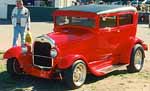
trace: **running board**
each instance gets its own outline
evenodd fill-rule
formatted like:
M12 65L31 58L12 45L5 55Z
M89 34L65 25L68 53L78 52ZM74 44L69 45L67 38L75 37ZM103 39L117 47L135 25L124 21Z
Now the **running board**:
M106 74L116 70L120 70L120 69L125 67L129 65L130 64L126 64L124 65L114 65L108 66L104 68L97 70L95 71L100 72L101 72Z

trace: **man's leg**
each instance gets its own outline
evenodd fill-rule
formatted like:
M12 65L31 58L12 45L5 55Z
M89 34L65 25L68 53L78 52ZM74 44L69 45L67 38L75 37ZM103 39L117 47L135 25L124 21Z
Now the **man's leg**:
M19 33L19 27L17 25L15 28L14 26L14 30L13 41L13 47L17 46L17 42Z
M20 26L20 30L21 40L21 46L24 46L25 42L25 28L21 27Z

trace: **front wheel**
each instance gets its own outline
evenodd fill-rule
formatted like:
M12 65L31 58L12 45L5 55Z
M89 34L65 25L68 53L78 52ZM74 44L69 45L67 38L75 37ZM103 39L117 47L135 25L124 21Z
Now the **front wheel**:
M21 73L22 75L22 69L21 71L20 65L16 58L10 58L12 59L8 59L7 62L7 71L10 75L12 78L16 78L20 77Z
M65 70L64 75L64 80L69 87L73 89L77 88L83 85L85 81L87 73L87 71L85 63L81 60L77 60L72 66L73 67L68 68L70 69Z
M127 68L128 72L134 73L132 72L138 72L143 68L144 58L144 51L143 47L139 44L136 44L132 50L132 52L130 60L130 64Z

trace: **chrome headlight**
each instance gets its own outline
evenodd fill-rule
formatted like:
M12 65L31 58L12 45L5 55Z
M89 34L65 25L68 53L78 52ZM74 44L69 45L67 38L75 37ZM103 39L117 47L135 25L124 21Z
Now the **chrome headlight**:
M21 49L23 54L27 53L28 49L27 46L22 46Z
M51 53L50 51L51 55L52 58L53 56L53 58L57 56L57 54L58 54L56 49L51 49Z

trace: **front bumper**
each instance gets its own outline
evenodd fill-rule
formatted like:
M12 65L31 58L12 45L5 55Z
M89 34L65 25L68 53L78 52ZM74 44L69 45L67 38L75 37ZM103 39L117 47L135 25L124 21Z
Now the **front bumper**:
M33 64L33 60L32 56L34 55L31 54L28 54L20 56L18 60L22 69L25 74L37 77L42 78L48 79L59 78L55 76L57 75L56 74L60 73L61 72L55 70L58 69L56 67L56 62L55 64L52 68L48 68L48 69L43 68L43 69L38 67L34 65Z
M35 67L33 66L28 67L30 68L25 67L24 70L25 73L33 76L41 78L52 79L53 77L54 72L52 70L48 70L47 72L47 70L43 70Z
M55 69L41 69L37 67L30 65L32 66L27 66L23 68L23 70L25 73L25 74L37 77L47 79L60 79L63 77L60 77L61 73L61 71L59 70L56 71Z

